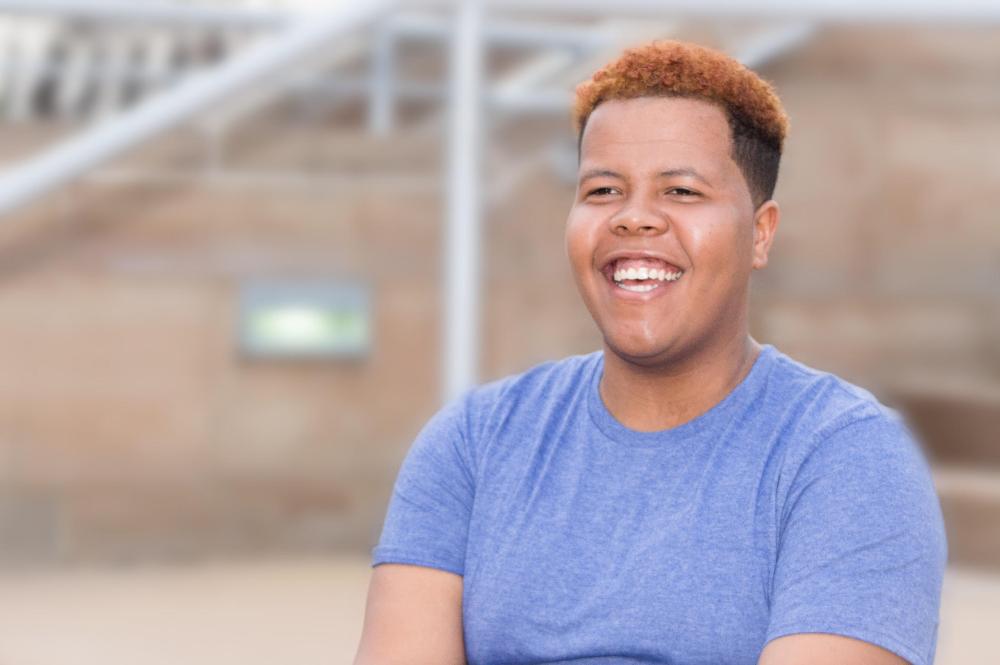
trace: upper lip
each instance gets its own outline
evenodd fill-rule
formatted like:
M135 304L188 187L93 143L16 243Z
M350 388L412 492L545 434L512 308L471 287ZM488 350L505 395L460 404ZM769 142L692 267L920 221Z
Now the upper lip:
M662 253L650 250L627 250L623 249L612 252L604 257L600 265L600 270L606 270L613 262L623 259L654 259L662 261L677 267L683 269L679 263Z

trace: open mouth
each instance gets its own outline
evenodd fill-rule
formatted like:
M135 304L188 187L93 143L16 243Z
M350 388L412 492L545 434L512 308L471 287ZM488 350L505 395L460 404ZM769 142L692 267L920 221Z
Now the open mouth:
M616 287L627 291L639 293L649 292L662 287L669 283L677 281L684 275L684 271L678 267L661 260L648 258L637 259L629 258L613 261L604 267L603 272L608 280Z

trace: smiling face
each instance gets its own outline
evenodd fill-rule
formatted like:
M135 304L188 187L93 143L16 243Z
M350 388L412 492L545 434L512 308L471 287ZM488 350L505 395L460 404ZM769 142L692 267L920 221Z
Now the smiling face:
M724 112L716 105L696 99L671 97L643 97L602 102L590 115L582 139L577 192L566 225L566 248L578 290L611 351L633 363L650 366L677 361L747 337L747 288L751 271L764 266L777 221L777 205L770 200L755 211L746 181L731 155L730 129Z

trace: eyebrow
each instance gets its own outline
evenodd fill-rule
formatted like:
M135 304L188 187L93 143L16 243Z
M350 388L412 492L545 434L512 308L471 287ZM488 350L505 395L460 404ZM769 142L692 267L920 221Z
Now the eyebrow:
M670 169L657 174L661 177L669 177L682 175L683 176L689 176L705 184L711 186L707 179L700 174L692 167L677 167L679 168Z
M708 180L691 167L677 167L660 172L657 177L689 176L707 185L711 185ZM595 177L610 177L624 179L623 175L613 170L596 168L589 170L583 173L580 178L580 183Z
M606 169L590 169L581 175L580 182L597 177L610 177L624 179L622 175L614 171Z

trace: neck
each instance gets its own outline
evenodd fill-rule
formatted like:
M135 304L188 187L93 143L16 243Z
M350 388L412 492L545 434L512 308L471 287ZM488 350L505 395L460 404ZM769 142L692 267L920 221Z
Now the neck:
M693 353L689 357L653 367L640 365L623 358L611 350L605 342L604 349L604 373L599 386L600 395L609 411L617 420L630 429L646 432L672 428L683 424L703 414L720 402L746 377L761 349L760 345L748 335L743 335L720 347L712 347Z

